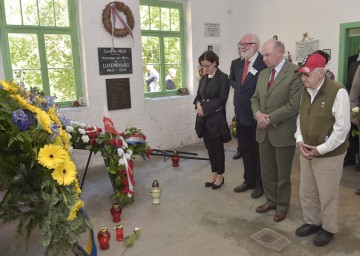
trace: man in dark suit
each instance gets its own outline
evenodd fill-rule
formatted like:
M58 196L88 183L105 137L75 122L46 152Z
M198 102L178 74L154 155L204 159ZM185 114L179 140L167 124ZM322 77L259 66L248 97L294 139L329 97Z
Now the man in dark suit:
M348 139L348 140L350 144L347 150L344 161L344 166L356 165L356 157L359 153L359 137L358 135L352 136L352 134L351 133ZM347 80L345 85L348 92L350 93L352 86L355 74L357 69L360 64L360 54L355 54L357 55L353 55L348 58L348 65ZM351 130L359 131L358 126L352 123L351 126ZM359 44L359 53L360 51L360 42ZM356 171L360 168L357 166Z
M282 42L272 39L264 43L262 49L263 59L268 68L260 72L256 86L256 90L251 100L253 113L257 121L256 139L259 144L261 171L262 180L266 198L266 203L256 208L256 212L263 213L276 209L273 219L276 223L285 219L289 208L291 193L291 170L295 149L295 141L294 134L296 130L296 119L299 111L300 97L302 90L302 83L300 79L300 75L293 72L299 67L284 59L284 46Z
M235 75L237 71L235 69L240 63L242 59L240 47L238 44L238 52L240 56L240 57L232 61L232 63L230 67L230 71L229 78L230 86L235 90L236 83L236 79ZM236 129L237 147L237 151L235 155L233 157L234 160L240 159L242 155L242 147L241 147L239 131L238 126L239 126L238 122L235 116L236 124ZM233 103L235 109L235 93L234 91Z
M262 56L259 52L260 42L258 36L254 34L245 34L238 44L239 53L243 57L232 61L230 71L230 82L234 88L234 98L235 114L237 122L238 136L239 143L242 147L243 160L244 164L244 181L241 185L234 188L234 192L239 193L255 188L251 195L252 198L258 198L262 196L264 192L262 187L261 174L258 143L256 141L256 121L253 117L250 100L255 91L257 81L260 71L266 68L266 66L262 59Z

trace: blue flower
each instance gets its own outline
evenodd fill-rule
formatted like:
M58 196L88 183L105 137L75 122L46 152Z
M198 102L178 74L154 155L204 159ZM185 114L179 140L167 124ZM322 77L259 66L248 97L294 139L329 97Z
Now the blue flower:
M63 126L69 126L71 123L70 119L65 116L66 115L62 115L58 117L61 122Z
M14 111L12 114L12 120L15 125L22 131L25 131L29 129L30 125L29 117L28 117L22 109L21 109Z
M59 134L59 127L54 121L51 126L51 130L53 131L53 138L56 138Z

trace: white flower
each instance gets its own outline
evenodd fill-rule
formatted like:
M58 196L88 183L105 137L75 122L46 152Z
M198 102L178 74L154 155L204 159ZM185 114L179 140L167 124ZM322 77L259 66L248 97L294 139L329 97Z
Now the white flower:
M119 165L125 165L125 160L122 158L120 158L118 162Z
M359 109L360 111L359 107L355 107L351 110L355 113L359 113Z
M73 135L69 134L68 135L69 140L73 137L71 136Z
M128 149L127 152L131 157L133 154L132 150L130 149Z
M141 228L135 227L134 231L135 230L136 231L141 230Z
M123 156L124 152L125 151L121 148L119 148L118 147L117 152L120 157Z
M126 148L124 149L128 148L128 146L127 142L123 141L123 148Z
M71 132L75 129L71 126L66 126L66 130L67 132Z
M86 128L87 126L87 124L83 123L79 123L79 124L82 128Z
M79 128L78 131L80 134L85 134L85 130L81 128Z
M127 153L126 152L125 156L127 160L130 160L131 158L131 156Z
M88 143L90 140L89 136L87 135L83 135L81 138L84 143Z

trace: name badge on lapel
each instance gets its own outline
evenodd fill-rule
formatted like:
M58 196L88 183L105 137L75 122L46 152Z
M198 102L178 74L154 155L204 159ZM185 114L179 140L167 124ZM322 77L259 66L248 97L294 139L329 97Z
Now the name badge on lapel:
M255 76L256 75L258 71L252 67L251 67L249 71L249 72Z

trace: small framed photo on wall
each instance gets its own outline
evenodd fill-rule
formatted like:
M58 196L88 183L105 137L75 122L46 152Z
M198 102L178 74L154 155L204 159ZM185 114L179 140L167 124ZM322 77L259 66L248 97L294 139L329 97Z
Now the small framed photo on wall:
M206 44L206 50L208 51L212 51L216 53L217 54L219 54L220 49L220 45L218 44Z
M331 49L323 49L323 51L329 55L329 60L331 60Z

